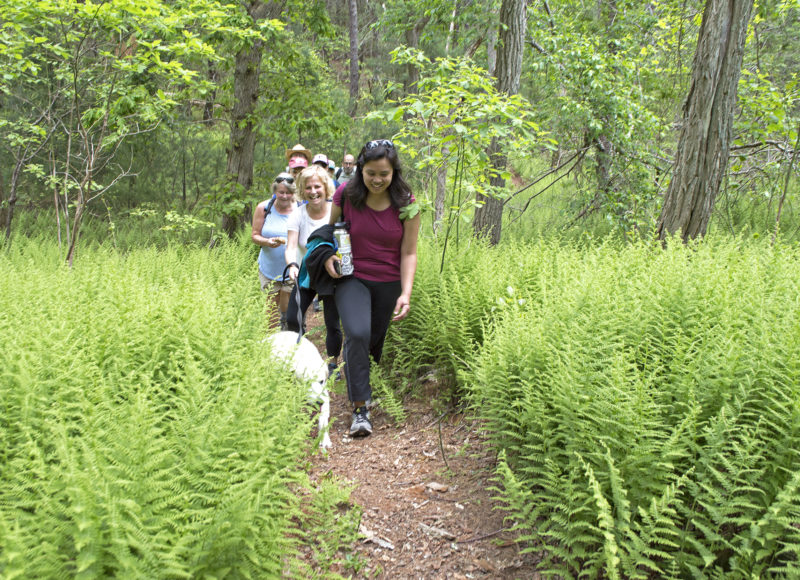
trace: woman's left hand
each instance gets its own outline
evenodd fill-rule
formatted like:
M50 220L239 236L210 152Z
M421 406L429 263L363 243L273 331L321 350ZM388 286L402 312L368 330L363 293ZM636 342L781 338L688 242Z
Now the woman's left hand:
M410 310L410 301L408 297L402 295L397 299L395 307L393 311L393 316L392 321L397 321L401 320L407 316Z

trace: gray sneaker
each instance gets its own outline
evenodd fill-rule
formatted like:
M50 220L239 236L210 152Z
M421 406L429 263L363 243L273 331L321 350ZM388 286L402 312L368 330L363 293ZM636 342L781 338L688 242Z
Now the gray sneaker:
M350 429L350 437L364 437L370 435L372 432L372 424L371 424L369 411L367 410L366 405L355 409L353 413L353 420Z

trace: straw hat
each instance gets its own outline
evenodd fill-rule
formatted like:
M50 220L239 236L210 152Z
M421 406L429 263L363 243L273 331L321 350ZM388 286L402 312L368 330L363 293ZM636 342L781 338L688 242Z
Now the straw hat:
M312 153L300 144L296 144L293 148L286 150L286 158L288 162L292 155L300 154L306 157L307 161L310 162L312 157Z

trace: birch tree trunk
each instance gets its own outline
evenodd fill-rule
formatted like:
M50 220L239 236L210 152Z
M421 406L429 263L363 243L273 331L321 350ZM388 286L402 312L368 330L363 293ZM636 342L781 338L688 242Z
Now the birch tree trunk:
M683 120L673 168L673 177L667 190L657 226L658 237L662 240L680 230L684 242L704 235L727 165L738 82L740 75L748 25L753 7L753 0L708 0L704 11L694 59L692 77L687 98L684 105Z

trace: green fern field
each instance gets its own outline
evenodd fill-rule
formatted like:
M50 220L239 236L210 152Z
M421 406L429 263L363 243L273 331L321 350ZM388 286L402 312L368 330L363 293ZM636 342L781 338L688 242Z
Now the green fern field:
M0 256L0 576L4 578L244 578L280 577L293 567L292 520L300 514L297 491L305 484L302 461L313 445L303 389L268 363L261 340L266 332L265 301L258 288L252 249L235 244L211 252L196 249L136 250L125 256L101 249L82 254L71 271L63 267L58 252L44 242L19 240Z
M456 361L457 385L487 429L498 450L497 493L507 507L509 521L522 532L528 550L544 553L548 573L569 578L708 578L798 577L800 566L800 256L797 246L745 245L734 240L710 240L691 248L680 246L593 244L583 247L552 242L502 246L493 251L476 246L454 254L440 278L423 265L412 304L429 307L393 337L393 348L410 359L413 342L423 340L425 353L439 353ZM428 354L420 356L420 365L431 361Z
M443 381L436 400L467 404L482 421L497 451L496 494L526 549L544 554L543 573L566 578L710 578L798 577L800 530L800 254L798 247L712 238L695 246L548 241L450 247L441 272L441 248L423 239L410 317L391 327L381 368L374 371L375 386L391 415L403 418L401 395L421 372L435 371ZM71 270L64 267L57 249L40 240L19 240L0 255L0 576L4 578L77 578L320 577L339 549L354 540L358 513L337 524L326 516L348 491L329 484L316 498L306 479L305 460L314 443L301 388L269 363L261 339L267 331L264 298L257 288L252 247L234 242L211 251L195 248L136 249L124 254L99 247L82 254ZM296 558L298 538L310 533L319 538L315 571Z

